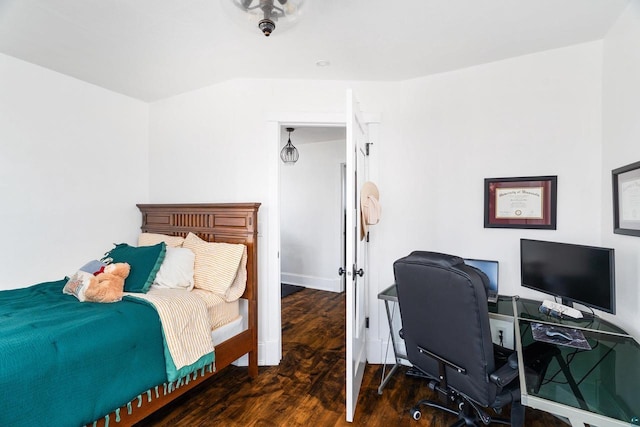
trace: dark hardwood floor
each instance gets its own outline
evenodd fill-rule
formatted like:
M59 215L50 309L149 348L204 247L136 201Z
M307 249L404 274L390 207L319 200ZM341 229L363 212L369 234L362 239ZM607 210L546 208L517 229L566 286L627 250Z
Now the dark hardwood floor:
M375 427L402 426L446 426L455 422L455 417L436 410L424 408L422 420L414 421L407 411L420 398L437 398L423 380L407 377L400 370L390 381L381 396L377 392L381 375L382 365L367 365L353 424L345 422L345 296L341 294L306 289L282 299L283 345L283 358L279 366L261 367L258 377L252 380L248 377L246 368L231 366L167 407L138 424L139 427L154 426L339 426L359 425ZM526 427L566 426L563 422L545 413L526 408Z

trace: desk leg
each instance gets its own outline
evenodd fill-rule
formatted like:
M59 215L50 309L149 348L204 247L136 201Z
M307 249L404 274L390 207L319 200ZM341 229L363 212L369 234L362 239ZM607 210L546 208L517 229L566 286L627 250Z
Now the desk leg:
M589 408L580 390L577 385L569 367L566 363L561 354L557 354L556 357L558 363L573 393L576 398L581 409L589 411Z
M378 388L378 394L381 395L383 394L383 390L393 374L394 374L399 367L400 365L399 361L396 361L396 362L386 376L384 374L384 370L383 370L381 382L380 386Z
M571 418L568 420L572 427L585 427L585 422L580 419Z
M396 348L396 343L395 338L393 332L393 318L391 312L389 308L389 300L384 300L385 306L388 322L390 332L389 333L391 341L393 348L395 363L389 372L385 377L386 359L386 353L385 356L385 361L382 372L381 383L378 389L378 394L381 395L384 388L392 376L397 370L401 364L401 362L398 356Z

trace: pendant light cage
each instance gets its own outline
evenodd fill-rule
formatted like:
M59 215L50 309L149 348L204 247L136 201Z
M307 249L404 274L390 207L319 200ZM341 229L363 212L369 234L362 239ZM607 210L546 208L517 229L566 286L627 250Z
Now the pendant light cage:
M286 128L286 130L289 134L288 142L282 149L280 153L281 160L288 165L293 165L298 161L299 157L299 153L296 147L292 144L290 134L296 129L292 128Z

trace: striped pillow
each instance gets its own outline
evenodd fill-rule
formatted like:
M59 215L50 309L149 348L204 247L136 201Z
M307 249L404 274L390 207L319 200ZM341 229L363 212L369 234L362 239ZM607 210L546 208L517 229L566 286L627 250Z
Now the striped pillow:
M180 236L173 236L161 234L149 233L140 233L138 240L138 246L152 246L157 244L163 242L169 247L181 247L185 239Z
M235 244L208 242L201 239L193 233L189 233L184 242L182 247L190 249L195 253L194 282L194 287L200 289L208 290L224 297L235 279L245 248L243 244Z
M236 300L240 298L244 292L246 288L247 276L247 252L246 247L244 247L240 265L238 269L234 280L232 284L227 291L224 296L224 300L227 302L231 302Z

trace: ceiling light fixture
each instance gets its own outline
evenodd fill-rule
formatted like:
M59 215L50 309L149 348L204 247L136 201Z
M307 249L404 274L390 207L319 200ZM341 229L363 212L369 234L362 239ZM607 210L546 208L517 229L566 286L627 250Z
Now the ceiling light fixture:
M296 20L300 13L300 8L305 0L221 0L226 2L231 1L238 8L247 14L250 20L256 22L258 27L267 38L276 28L276 23L278 23L278 28L286 28L288 24L292 24Z
M292 165L296 163L299 158L299 153L295 146L291 142L290 134L296 129L293 128L286 128L286 130L289 134L288 143L281 149L280 156L283 162L288 165Z

